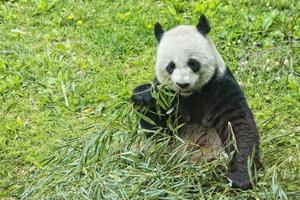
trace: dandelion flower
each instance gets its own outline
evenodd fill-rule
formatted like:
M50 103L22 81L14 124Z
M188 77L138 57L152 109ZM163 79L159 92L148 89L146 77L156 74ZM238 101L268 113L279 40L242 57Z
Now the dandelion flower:
M69 20L73 20L74 18L74 16L72 15L70 15L66 18Z
M75 23L78 25L82 25L83 23L83 21L81 20L79 20Z

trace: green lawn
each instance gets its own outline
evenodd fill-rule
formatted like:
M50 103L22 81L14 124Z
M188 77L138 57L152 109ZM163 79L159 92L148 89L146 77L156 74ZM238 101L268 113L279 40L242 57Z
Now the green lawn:
M300 193L300 10L299 0L224 1L220 0L188 1L173 0L167 1L112 1L104 0L98 1L20 0L20 1L0 1L0 198L9 199L27 198L32 199L50 198L55 199L159 199L300 199ZM156 43L152 28L156 21L160 21L166 29L181 24L196 24L201 12L207 15L212 25L211 36L220 52L244 90L255 116L261 135L261 150L265 169L258 174L259 181L253 191L240 191L229 188L226 180L218 168L227 165L222 159L209 163L189 163L178 157L171 161L164 155L166 143L154 144L137 133L137 116L129 102L132 89L139 84L152 81L154 74L155 53Z

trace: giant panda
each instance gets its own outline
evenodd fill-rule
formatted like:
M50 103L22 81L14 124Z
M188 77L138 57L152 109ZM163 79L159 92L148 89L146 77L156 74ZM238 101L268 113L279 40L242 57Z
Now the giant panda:
M243 189L248 189L252 188L250 177L248 173L248 169L255 170L262 167L259 150L259 134L254 119L243 92L212 41L208 35L211 29L207 18L201 14L197 26L181 25L167 31L164 31L160 23L156 23L154 27L155 36L158 43L155 70L156 77L153 83L140 85L133 90L132 100L134 105L146 107L149 109L144 114L155 123L155 125L143 119L140 120L140 125L143 129L152 130L158 127L168 129L166 115L160 117L156 112L155 99L152 91L160 88L159 85L166 85L177 96L176 100L177 104L176 108L183 126L180 130L179 135L182 139L195 144L200 147L210 147L212 151L207 151L208 154L199 156L208 160L217 155L214 153L226 145L230 135L233 135L235 144L225 148L227 152L235 150L229 164L226 175L231 182L233 187ZM248 166L250 156L253 160L253 166Z

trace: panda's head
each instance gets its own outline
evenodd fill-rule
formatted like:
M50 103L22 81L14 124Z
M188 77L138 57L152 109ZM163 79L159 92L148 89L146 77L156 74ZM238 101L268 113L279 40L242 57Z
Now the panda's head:
M201 15L198 25L194 27L194 26L181 25L165 32L159 23L156 23L154 29L155 34L158 44L156 66L156 76L159 83L165 84L183 96L191 95L194 92L199 90L214 76L219 76L223 74L225 70L225 65L222 58L216 49L213 43L208 36L210 29L209 23L204 15Z

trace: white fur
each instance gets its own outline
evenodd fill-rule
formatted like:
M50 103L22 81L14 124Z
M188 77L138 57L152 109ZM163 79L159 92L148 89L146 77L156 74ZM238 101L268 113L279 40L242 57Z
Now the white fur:
M156 71L156 76L159 82L168 85L174 90L179 92L183 95L190 95L194 91L201 89L203 85L209 81L215 72L215 68L217 68L218 76L222 76L226 68L223 60L212 41L209 37L201 34L196 27L190 26L182 25L174 28L164 33L160 41L157 52ZM188 67L187 63L190 58L195 59L201 63L201 66L199 71L195 73ZM172 61L175 63L176 67L171 76L166 70L166 66ZM175 84L176 83L190 83L189 87L182 89Z

